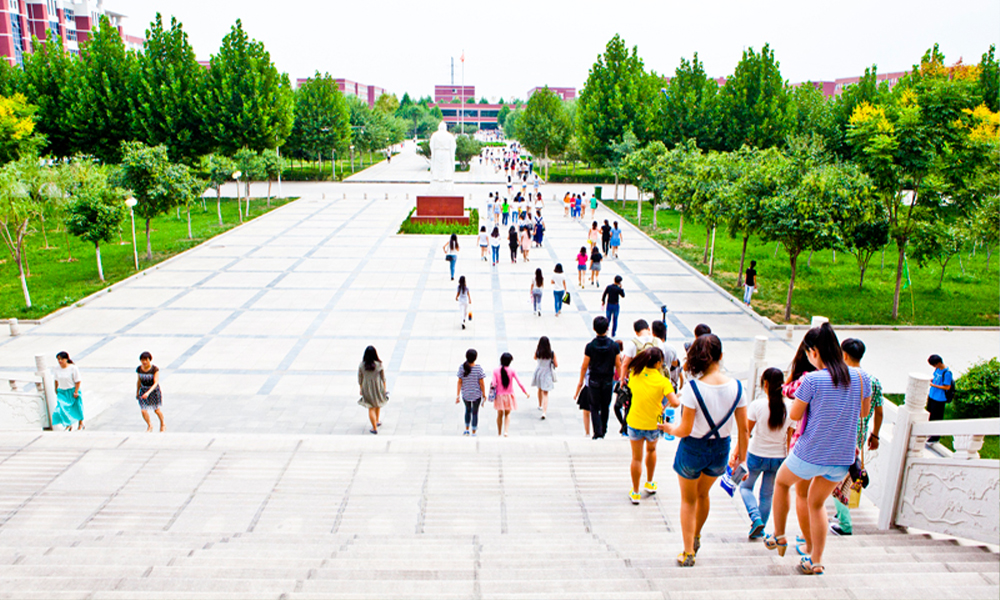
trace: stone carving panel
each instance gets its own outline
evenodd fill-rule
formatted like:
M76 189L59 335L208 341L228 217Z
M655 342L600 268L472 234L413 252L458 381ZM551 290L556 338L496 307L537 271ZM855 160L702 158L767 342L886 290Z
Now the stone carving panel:
M897 511L896 524L992 544L1000 544L1000 461L991 460L919 459L908 462L904 475L902 492Z
M42 396L38 394L6 392L8 393L0 393L0 431L29 430L42 430L47 424L47 413Z

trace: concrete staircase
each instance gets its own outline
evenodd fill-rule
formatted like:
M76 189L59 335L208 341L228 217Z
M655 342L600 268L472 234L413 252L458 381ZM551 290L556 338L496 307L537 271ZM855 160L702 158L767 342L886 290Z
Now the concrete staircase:
M100 433L58 434L0 438L0 598L540 598L555 599L770 598L997 598L1000 593L1000 561L994 549L900 531L876 532L873 508L856 510L854 537L830 538L825 559L827 574L816 578L797 575L794 549L784 559L745 538L747 522L739 507L718 489L695 568L681 570L672 562L681 545L675 477L670 469L673 445L664 443L660 450L660 493L633 507L626 499L628 448L621 440L400 438L329 436L227 436L207 434L144 435Z

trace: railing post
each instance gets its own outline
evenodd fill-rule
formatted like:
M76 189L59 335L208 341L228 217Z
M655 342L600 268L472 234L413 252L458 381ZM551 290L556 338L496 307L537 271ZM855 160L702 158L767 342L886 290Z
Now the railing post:
M35 355L36 374L42 378L42 382L36 384L36 391L40 393L45 402L46 416L46 422L45 429L51 429L51 421L52 413L57 407L58 402L55 391L55 386L52 374L48 369L46 355Z
M8 321L10 332L10 337L16 337L20 335L19 322L17 318L10 318Z
M747 404L755 399L761 372L765 363L767 346L767 336L760 335L755 337L753 351L753 356L750 368L750 380L748 381L749 395L747 398Z
M899 408L893 430L887 465L884 471L885 483L879 505L878 529L887 530L893 525L901 491L905 465L910 456L919 456L923 451L923 447L926 437L915 438L911 443L911 428L914 423L927 421L929 417L925 407L931 377L921 373L910 373L906 390L904 405Z

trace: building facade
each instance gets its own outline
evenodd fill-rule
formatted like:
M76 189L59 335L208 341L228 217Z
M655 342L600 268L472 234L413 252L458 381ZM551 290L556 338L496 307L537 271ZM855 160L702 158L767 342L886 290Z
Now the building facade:
M93 29L97 27L102 16L107 16L122 38L127 48L138 50L144 46L144 38L124 33L124 15L105 8L105 0L0 0L0 55L14 65L22 65L24 55L33 52L33 36L43 44L50 32L61 38L64 48L72 54L78 54L80 45L90 39Z
M465 103L470 104L475 102L475 86L471 85L434 85L434 103L449 103L453 101L461 102L463 98Z
M359 98L367 103L371 109L373 108L378 97L386 93L386 89L378 86L368 85L343 78L335 78L334 80L342 94ZM307 82L311 78L296 78L294 87L298 88Z
M564 101L575 99L577 94L576 92L576 88L572 87L560 87L543 86L539 87L535 87L528 91L527 96L528 100L535 93L547 87Z

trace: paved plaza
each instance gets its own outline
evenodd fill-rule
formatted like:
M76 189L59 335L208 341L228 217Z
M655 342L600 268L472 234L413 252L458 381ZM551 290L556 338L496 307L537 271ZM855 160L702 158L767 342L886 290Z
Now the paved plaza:
M426 162L409 151L339 184L285 184L282 192L302 198L139 275L15 338L0 338L0 370L32 372L35 355L68 350L82 370L87 432L17 432L0 434L0 598L468 598L631 599L770 598L776 593L822 598L997 598L1000 567L995 549L874 528L877 512L868 503L854 513L856 536L830 541L827 576L796 576L794 553L783 559L746 540L747 512L717 487L696 569L677 569L671 560L681 546L676 478L671 468L676 441L659 444L659 493L634 506L627 501L629 448L617 435L599 442L584 438L580 414L571 396L603 288L571 288L573 301L557 319L547 292L541 318L531 312L529 285L535 267L549 275L559 261L575 285L575 255L585 239L585 225L563 218L561 206L546 211L545 247L532 250L530 263L482 263L474 237L463 237L457 273L469 278L474 319L463 331L440 236L402 236L395 233L424 186ZM621 259L605 261L602 286L621 273L626 291L618 337L628 340L633 319L659 319L661 304L670 306L668 339L680 349L697 323L706 322L724 339L725 365L734 376L745 377L755 336L766 336L770 363L785 366L802 332L788 342L668 252L625 224ZM456 373L468 347L477 348L488 372L497 366L500 353L510 351L522 381L530 382L538 336L549 335L561 366L547 421L540 420L535 398L519 397L509 438L496 437L492 409L484 406L479 438L462 438L462 409L454 403ZM867 364L893 391L902 390L907 371L922 370L930 350L946 355L954 369L997 349L998 332L869 331ZM390 397L378 437L367 433L366 411L358 405L357 366L366 345L375 345L387 369ZM146 349L161 368L168 433L146 434L134 397L137 355ZM497 175L475 163L456 188L483 209L487 192L502 190ZM543 187L546 201L570 188L561 185ZM601 207L597 219L616 217Z

